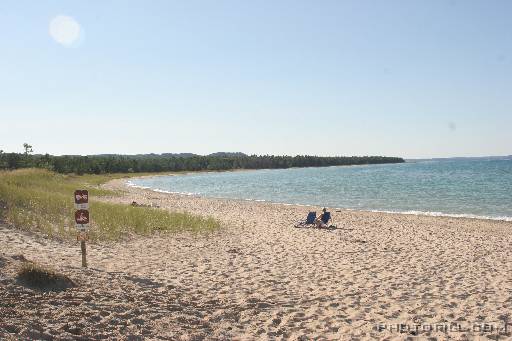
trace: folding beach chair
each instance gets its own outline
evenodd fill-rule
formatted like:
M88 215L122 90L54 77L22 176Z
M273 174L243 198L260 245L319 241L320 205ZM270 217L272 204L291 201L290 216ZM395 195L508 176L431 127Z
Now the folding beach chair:
M305 220L302 220L298 222L293 226L299 228L305 227L309 227L314 226L314 224L316 217L316 212L312 211L310 212L309 212Z
M333 224L333 223L330 211L329 213L327 210L323 215L322 217L322 221L326 226L325 228L331 229L335 229L337 226ZM329 221L331 221L331 225L328 225Z
M322 222L326 225L328 224L331 219L331 213L327 211L325 212L324 213L322 217Z

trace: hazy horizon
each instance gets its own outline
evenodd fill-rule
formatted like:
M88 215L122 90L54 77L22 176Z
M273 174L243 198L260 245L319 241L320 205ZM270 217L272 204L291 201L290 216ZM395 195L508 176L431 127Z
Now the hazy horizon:
M273 2L201 1L174 2L164 1L90 1L86 2L22 1L3 1L0 7L0 28L3 32L0 67L0 150L20 153L25 142L33 145L35 153L56 155L176 153L185 152L205 154L221 151L240 151L251 154L298 155L381 155L407 158L472 157L512 154L512 114L512 43L510 39L512 3L507 1L430 1L426 2L292 1Z

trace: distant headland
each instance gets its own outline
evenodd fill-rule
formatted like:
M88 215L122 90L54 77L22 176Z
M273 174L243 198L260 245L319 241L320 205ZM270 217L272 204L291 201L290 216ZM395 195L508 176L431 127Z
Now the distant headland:
M167 172L214 170L255 169L279 169L297 167L316 167L397 163L405 162L404 158L396 157L374 156L337 156L327 157L306 155L288 156L260 155L249 155L239 152L219 152L207 155L200 155L189 153L140 154L130 155L110 154L88 155L67 155L57 156L46 154L32 154L32 149L26 149L25 153L5 153L0 151L0 169L37 168L44 168L60 173L90 174L113 173Z

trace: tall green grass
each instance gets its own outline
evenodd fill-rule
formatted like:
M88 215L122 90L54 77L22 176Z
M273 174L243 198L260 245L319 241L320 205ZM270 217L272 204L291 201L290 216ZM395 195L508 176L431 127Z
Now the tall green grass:
M90 238L100 240L116 240L129 233L147 234L156 231L179 231L183 230L196 231L210 230L219 227L219 222L211 218L205 218L187 213L175 213L155 208L145 207L135 207L121 204L102 202L94 199L100 197L118 195L119 193L99 188L99 184L114 178L122 177L124 175L90 175L80 176L59 174L45 170L37 169L24 169L20 170L0 172L0 215L8 222L18 227L39 229L52 236L73 237L77 234L74 225L74 207L73 194L76 189L89 189L91 220Z

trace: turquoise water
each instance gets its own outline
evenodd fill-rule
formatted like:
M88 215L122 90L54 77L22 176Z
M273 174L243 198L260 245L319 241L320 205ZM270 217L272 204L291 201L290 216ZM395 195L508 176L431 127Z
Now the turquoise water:
M131 185L167 192L193 194L209 197L260 200L281 203L313 205L350 209L398 212L416 214L445 215L492 218L512 221L512 160L502 159L500 160L462 160L409 162L400 164L288 169L214 173L200 173L181 176L170 176L135 179L131 181Z

